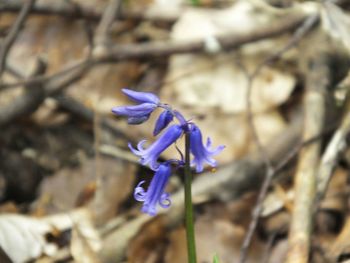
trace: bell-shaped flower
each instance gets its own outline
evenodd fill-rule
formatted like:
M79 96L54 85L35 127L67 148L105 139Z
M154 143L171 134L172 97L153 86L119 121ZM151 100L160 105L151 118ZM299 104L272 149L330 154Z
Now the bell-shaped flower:
M139 92L128 89L122 89L122 91L124 94L128 96L128 98L138 103L148 103L159 104L160 100L155 94L147 92Z
M171 204L170 197L169 193L165 193L165 189L168 181L171 174L171 165L167 162L160 164L158 169L155 173L154 177L152 179L147 191L145 191L142 185L145 181L141 181L137 186L134 191L134 196L136 200L144 202L141 211L148 214L152 216L156 215L157 211L157 204L164 208L168 208Z
M200 130L196 125L192 123L190 130L190 150L194 157L193 162L192 160L191 165L196 167L196 172L198 173L203 171L203 165L206 163L213 167L216 167L217 163L212 157L213 156L221 152L225 147L224 145L219 146L215 149L211 149L211 139L208 137L206 145L203 145L202 140L202 135Z
M131 124L138 124L142 123L147 120L152 112L157 108L157 104L147 103L143 103L138 105L132 106L124 106L116 107L112 108L112 112L117 115L122 116L127 116L128 118L128 123Z
M132 152L136 155L140 157L140 163L144 165L150 164L149 165L152 170L157 170L159 165L157 161L161 153L178 139L182 135L183 131L182 127L180 125L174 124L167 129L157 140L146 149L142 148L146 140L143 140L139 142L135 150L129 142L129 147Z
M127 89L121 89L131 100L142 104L137 105L116 107L112 108L112 112L117 115L124 116L128 116L128 124L140 124L148 120L152 112L158 107L159 103L159 98L152 93L142 92L138 92Z
M169 110L164 110L159 116L156 122L155 127L153 133L154 136L158 135L163 129L167 127L169 123L173 120L174 116L172 112Z

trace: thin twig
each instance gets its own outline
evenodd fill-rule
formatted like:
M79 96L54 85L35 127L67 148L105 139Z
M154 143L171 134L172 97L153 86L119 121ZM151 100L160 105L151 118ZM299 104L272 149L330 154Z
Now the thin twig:
M113 22L117 17L120 18L121 0L111 0L105 9L105 10L98 26L96 30L96 35L94 41L96 46L101 45L106 45L106 42L109 38L109 32L110 27Z
M26 20L31 9L35 2L35 0L27 0L23 5L20 12L13 25L12 25L8 34L3 41L1 45L0 54L0 78L6 66L6 60L12 46L18 36L19 33Z
M93 207L95 211L96 216L95 220L98 222L100 217L104 215L103 211L100 211L102 201L103 203L105 199L103 197L105 193L102 187L102 180L103 180L101 172L101 155L99 150L101 142L101 125L100 127L101 118L100 114L98 110L98 105L101 99L103 86L101 84L97 89L97 98L95 102L94 108L93 123L94 139L95 159L95 164L96 168L95 172L96 178L96 184L97 186L94 198ZM106 48L109 38L109 29L113 21L118 17L121 5L121 0L110 0L105 10L97 28L95 36L93 40L94 44L92 55L97 51L94 50L102 50Z
M47 16L49 15L60 16L64 18L75 19L83 19L95 21L100 21L104 11L97 8L92 8L87 5L72 3L74 1L40 1L34 5L31 13L38 15L42 15ZM123 9L119 19L146 20L160 22L173 23L177 20L181 13L179 12L171 14L166 14L166 15L159 13L148 14L147 12L143 12L123 11ZM6 3L0 3L0 12L4 12L15 13L19 12L22 6L22 2L19 0L12 0L10 1L6 1Z
M26 89L24 93L20 95L10 104L4 106L0 108L0 127L9 123L15 119L19 117L32 112L34 108L33 105L36 105L35 108L39 106L43 102L46 97L50 96L54 96L58 94L82 77L89 67L89 64L84 65L80 68L78 68L59 78L54 78L49 81L45 83L29 83L25 85ZM19 76L22 80L25 76ZM17 70L16 75L20 75ZM33 91L27 90L28 89L33 89ZM40 91L40 94L35 93ZM33 95L29 94L33 93Z
M15 83L0 83L0 91L3 89L14 87L29 85L37 85L42 84L46 82L53 81L56 79L64 77L65 75L69 75L71 72L81 68L90 67L94 65L94 64L91 58L83 58L85 59L80 59L75 61L62 69L61 71L56 72L49 75L36 76L26 79L24 78L19 81Z
M345 150L347 145L346 140L347 135L350 133L350 95L348 94L345 104L345 108L342 121L340 127L336 130L326 148L322 157L318 172L318 176L317 181L318 181L317 188L317 193L316 197L315 208L317 209L320 202L324 196L326 192L328 185L334 170L340 155Z
M302 38L306 33L310 31L313 26L317 23L319 18L318 15L312 15L306 19L302 25L298 28L293 36L289 41L283 48L264 60L263 62L258 65L251 75L248 76L248 83L246 100L247 102L247 113L248 123L250 127L254 140L257 146L259 152L264 161L266 170L266 174L261 187L256 205L253 210L252 217L250 224L242 245L241 250L239 262L242 263L246 262L247 254L248 250L251 243L252 238L257 226L260 214L262 210L263 202L265 198L272 180L276 173L276 169L273 165L259 139L254 123L254 118L252 110L251 94L252 92L254 78L259 75L261 71L265 66L274 61L280 57L287 51L296 45Z
M26 115L28 115L35 111L42 103L45 97L45 92L42 85L37 85L33 86L29 85L30 86L26 86L24 92L19 96L9 103L4 105L5 106L0 106L0 126L5 125L9 123L14 120ZM36 66L32 75L39 75L43 74L46 70L47 66L44 62L39 59L38 58Z
M75 115L89 122L93 123L94 113L91 109L88 108L83 104L63 92L53 96L61 107L66 110ZM133 142L135 140L130 135L119 130L110 118L101 118L99 125L100 125L105 129L112 133L114 136L125 139L125 140Z
M56 78L69 73L73 69L81 67L88 63L92 66L99 63L115 63L120 61L140 59L146 59L163 58L167 56L178 54L206 52L205 44L207 40L203 39L203 40L187 42L152 42L144 44L138 44L118 45L118 47L114 48L105 49L105 52L98 53L98 55L93 56L88 59L79 60L70 63L70 65L58 72L51 75L27 79L27 80L14 83L1 83L0 88L6 88L29 84L32 83L39 83L48 81L53 78ZM297 17L285 18L284 20L274 24L273 26L258 28L248 33L238 35L236 34L230 34L218 37L218 40L223 50L231 50L239 48L246 44L256 42L267 38L276 37L282 34L285 34L299 27L305 19L305 15L301 17Z

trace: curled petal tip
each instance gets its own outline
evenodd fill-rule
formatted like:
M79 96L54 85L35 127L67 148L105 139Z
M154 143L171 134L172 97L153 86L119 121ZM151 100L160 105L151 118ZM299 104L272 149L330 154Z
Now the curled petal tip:
M156 171L154 176L146 192L143 188L142 189L140 182L134 191L134 195L136 200L144 202L141 211L148 214L152 216L156 215L157 211L157 207L158 205L164 208L169 207L171 203L169 194L165 192L166 185L171 174L171 168L170 164L166 162L159 165L159 169Z
M140 157L140 162L144 165L149 164L152 170L157 170L159 166L157 161L162 152L168 148L172 144L182 135L183 131L182 126L174 124L167 129L157 140L145 149L139 146L136 151L129 143L129 147L134 154Z
M196 168L196 172L198 173L203 171L203 167L205 163L209 164L210 166L215 167L216 165L216 161L211 157L221 152L224 148L224 146L222 145L213 150L210 149L211 145L211 140L209 137L207 140L206 145L203 145L202 139L202 135L200 129L194 124L191 125L190 136L190 150L194 157L192 164L197 167Z

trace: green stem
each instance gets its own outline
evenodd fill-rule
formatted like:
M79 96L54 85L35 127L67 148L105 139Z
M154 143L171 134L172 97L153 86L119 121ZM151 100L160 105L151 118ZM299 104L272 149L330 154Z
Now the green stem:
M192 200L191 185L192 177L190 165L190 134L186 132L185 137L185 181L184 179L185 185L185 217L186 235L187 239L188 259L188 263L197 263L196 256L195 237L194 228L193 211Z

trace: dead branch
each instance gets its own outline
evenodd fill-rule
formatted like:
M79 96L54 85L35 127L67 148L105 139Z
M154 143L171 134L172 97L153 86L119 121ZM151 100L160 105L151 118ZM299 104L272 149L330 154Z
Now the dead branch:
M53 96L56 100L61 108L66 110L75 115L91 123L93 122L94 114L94 112L78 101L62 92L58 94ZM128 141L133 142L134 140L132 137L118 129L114 122L109 118L106 118L102 117L99 123L102 127L104 129L110 132L115 136L120 138L124 138Z
M30 82L25 86L26 88L23 94L19 95L14 101L7 105L2 106L0 109L0 126L6 125L15 119L19 117L27 115L33 112L36 108L40 106L44 99L49 96L53 96L57 94L62 91L73 83L77 81L82 77L89 65L84 64L79 68L75 69L59 78L55 78L51 79L45 83ZM25 76L19 76L22 78Z
M0 54L0 78L5 68L7 56L20 31L27 18L29 14L31 9L35 2L35 0L27 0L23 5L21 8L20 12L13 25L12 25L8 34L3 41L1 45Z
M327 190L328 185L340 155L345 149L347 145L346 140L347 135L350 133L350 99L348 94L345 104L345 108L342 119L340 127L336 130L327 146L325 151L322 157L318 172L317 182L316 210L317 206L324 196Z
M160 42L156 42L143 44L118 46L118 47L109 49L105 54L100 54L100 56L95 58L98 62L113 62L134 59L153 59L161 56L161 58L176 54L195 53L203 53L207 52L206 45L206 39L194 41L180 43L172 42L168 43ZM305 16L299 17L292 16L284 19L281 21L268 26L255 29L251 32L239 35L234 33L216 37L221 47L222 51L227 51L239 48L243 45L269 38L277 37L279 35L288 33L294 30L300 26L306 18Z
M28 115L35 111L39 107L43 101L45 97L45 93L42 85L28 85L24 90L23 94L19 96L12 102L1 107L0 108L0 126L5 125L18 118L24 116ZM44 73L46 69L46 64L39 59L35 69L33 75L39 75Z
M114 63L127 60L164 58L171 55L190 53L206 53L206 39L196 41L180 43L170 42L153 42L142 44L136 44L120 45L108 49L104 49L104 52L95 52L93 56L89 58L69 63L71 64L60 71L47 76L36 77L14 83L4 83L0 84L0 89L1 89L34 83L40 83L48 81L55 78L60 78L64 75L68 74L74 69L82 67L86 64L92 66L101 63ZM283 21L278 21L271 26L256 29L251 32L243 34L230 34L223 36L218 36L217 38L221 46L223 51L236 49L246 44L277 36L288 33L293 30L299 27L308 16L293 16L288 18L283 19Z
M53 1L55 2L40 1L33 6L31 13L37 15L46 15L62 16L63 18L76 19L82 19L98 21L102 18L103 10L96 9L83 5L74 4L72 1ZM156 21L162 22L173 23L176 21L180 14L175 13L171 15L167 14L166 16L163 14L150 14L143 12L138 12L122 11L120 18L125 19L141 20ZM19 12L22 6L22 2L19 0L12 0L0 4L0 12L17 13Z
M96 224L99 224L99 217L104 215L104 213L100 211L100 207L103 207L104 198L104 191L102 187L101 188L103 178L101 172L101 156L99 151L101 142L101 125L100 127L101 118L100 114L97 110L98 106L101 96L103 88L101 85L97 89L97 99L94 112L93 121L94 143L95 158L94 159L96 167L95 173L96 183L97 187L92 205L93 210L96 212L95 214L100 216L96 216L95 220ZM102 17L97 28L95 36L93 40L94 46L92 51L92 55L96 52L100 52L105 49L110 41L110 37L109 30L112 23L115 19L119 17L120 10L122 1L118 0L110 0L105 9Z
M294 204L288 240L289 245L286 262L291 263L304 263L308 262L310 249L310 236L312 231L313 219L313 207L315 199L316 189L317 168L319 160L321 142L318 141L302 149L299 157L295 179L295 187ZM325 104L327 91L331 83L332 75L329 66L329 58L319 53L313 52L314 57L307 61L306 88L304 98L304 116L303 139L306 140L320 133L323 128L325 117Z
M96 31L96 35L94 41L96 46L106 46L106 43L108 39L109 33L109 29L113 21L117 18L119 19L120 17L121 1L119 0L115 0L117 1L110 1L106 8L100 21Z
M5 88L23 85L28 86L42 85L45 92L45 97L57 94L80 79L94 66L99 63L113 63L124 60L161 57L180 53L205 52L205 40L186 43L151 43L135 45L120 46L110 49L102 48L103 52L95 52L90 56L84 59L76 61L58 72L50 75L33 77L13 83L0 83L0 89ZM245 44L280 35L296 28L304 21L305 17L293 17L280 23L276 23L276 26L254 30L254 31L247 34L218 37L218 39L225 50L237 48ZM25 104L30 104L30 97L20 99ZM8 117L6 123L8 123L11 119ZM17 116L17 113L8 116ZM0 121L0 126L5 123Z

